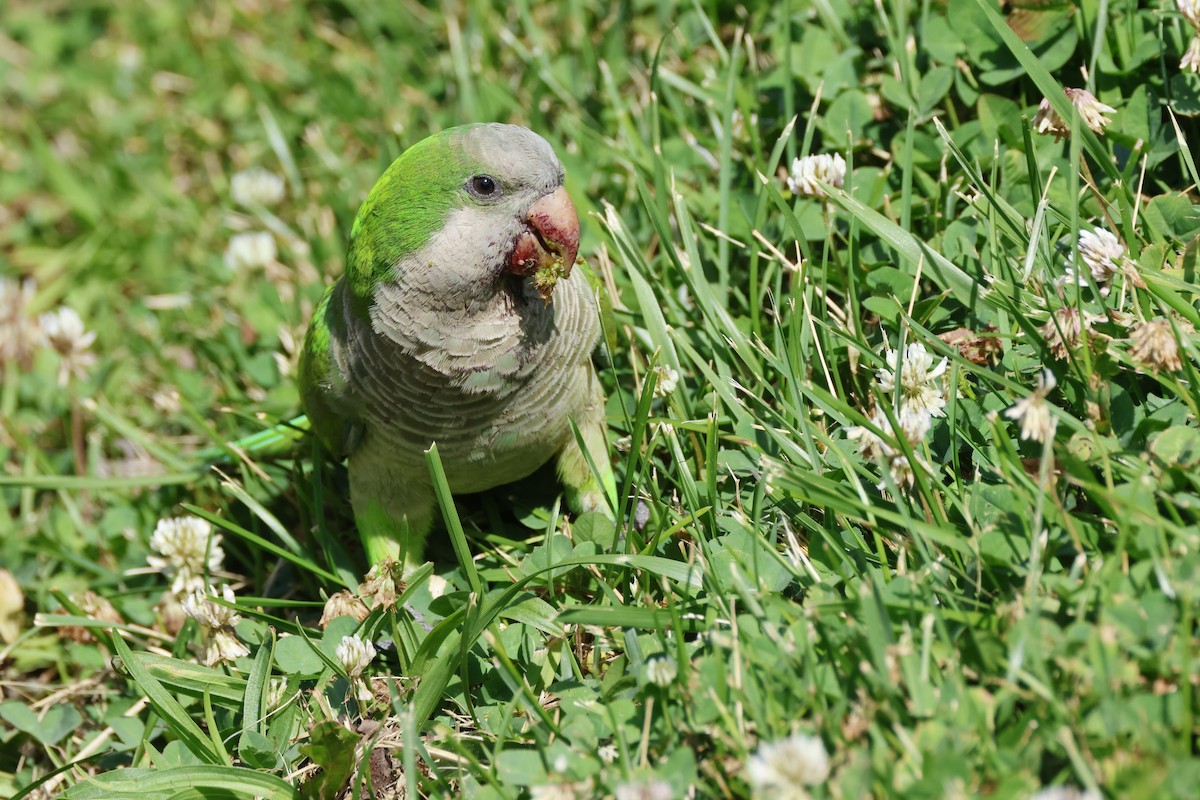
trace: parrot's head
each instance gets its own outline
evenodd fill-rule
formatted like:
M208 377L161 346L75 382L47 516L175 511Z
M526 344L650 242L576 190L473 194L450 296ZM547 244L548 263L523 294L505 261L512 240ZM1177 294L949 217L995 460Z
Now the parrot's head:
M358 213L352 232L347 274L355 294L368 298L382 281L410 285L431 301L471 303L494 293L513 276L530 279L547 304L558 280L569 276L579 250L580 232L576 210L563 185L564 169L547 141L526 128L502 124L476 124L448 129L414 144L394 162L376 184Z

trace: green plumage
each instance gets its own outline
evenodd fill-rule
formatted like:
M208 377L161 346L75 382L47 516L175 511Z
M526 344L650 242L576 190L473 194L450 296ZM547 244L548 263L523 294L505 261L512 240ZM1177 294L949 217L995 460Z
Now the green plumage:
M455 128L433 135L412 146L393 162L373 187L357 213L350 235L350 249L345 276L355 296L369 299L377 282L394 280L396 264L425 245L436 232L442 229L447 213L454 207L461 176L479 169L478 163L469 163L466 153L456 145L456 137L462 134L463 128Z
M513 253L520 236L529 239L530 220L558 229L537 216L547 197L560 197L563 171L549 144L526 129L501 125L477 125L447 130L415 144L392 164L369 194L355 219L345 275L326 293L311 322L300 363L301 394L315 434L334 455L347 458L355 516L370 560L403 556L410 567L420 562L435 508L423 452L436 442L453 492L472 492L520 479L554 457L569 500L576 510L608 510L603 494L613 486L604 437L604 398L590 357L600 334L596 291L580 269L559 281L547 303L529 279L513 269ZM579 427L600 479L593 475L571 431L569 419ZM484 176L496 190L485 194L477 190ZM543 236L537 246L556 247Z

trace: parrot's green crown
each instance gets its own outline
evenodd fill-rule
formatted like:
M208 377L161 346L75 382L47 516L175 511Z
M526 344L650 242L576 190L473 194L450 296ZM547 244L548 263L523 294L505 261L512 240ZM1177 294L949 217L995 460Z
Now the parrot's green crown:
M419 141L399 156L379 179L360 208L352 228L346 276L354 296L368 301L379 283L398 279L397 267L404 261L418 255L436 235L453 235L447 224L455 210L471 209L498 217L517 217L538 198L562 185L565 171L548 142L528 129L506 124L482 123L450 128ZM498 249L506 243L497 241Z

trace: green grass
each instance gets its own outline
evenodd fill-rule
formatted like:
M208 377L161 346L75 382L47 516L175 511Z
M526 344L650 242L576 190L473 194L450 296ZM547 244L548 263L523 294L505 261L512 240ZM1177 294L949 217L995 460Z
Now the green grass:
M11 305L25 322L65 304L95 333L94 360L63 386L55 352L20 340L0 307L0 563L14 581L0 581L0 797L334 797L453 796L491 798L615 796L638 781L666 781L673 796L750 797L748 758L795 732L819 737L830 755L830 776L801 790L815 797L1024 798L1056 784L1121 798L1190 796L1199 780L1196 610L1200 601L1200 475L1196 166L1200 79L1177 68L1194 30L1171 3L1053 3L996 11L985 0L861 3L531 2L110 4L12 1L0 26L0 276L34 287ZM295 354L314 304L342 267L350 221L375 179L408 144L446 126L484 119L525 123L556 145L584 226L582 254L606 278L617 322L603 360L621 531L592 516L569 519L547 476L443 505L447 529L394 607L318 626L325 597L364 579L342 471L300 441L241 456L228 446L296 415ZM157 521L186 513L212 520L222 543L249 656L207 668L200 626L156 607L171 581L146 566ZM862 446L898 424L897 405L876 380L888 352L910 342L945 360L945 413L921 440L886 443L913 470L910 487ZM1078 231L1111 230L1130 255L1108 291L1058 281L1078 259ZM849 164L844 188L824 200L793 195L782 178L795 156L838 152ZM1049 441L1026 441L1005 411L1032 393L1043 368L1055 374ZM231 175L255 165L285 177L286 199L269 209L234 204ZM375 699L360 698L335 649L354 629L383 647L367 671ZM270 231L279 257L264 268L228 270L222 256L233 234ZM1182 365L1156 368L1134 344L1140 322L1164 319ZM1102 135L1088 132L1057 87L1085 87L1117 111ZM1061 142L1032 129L1044 92L1074 132ZM1056 352L1065 308L1089 320L1077 343ZM678 371L674 392L654 394L655 366Z

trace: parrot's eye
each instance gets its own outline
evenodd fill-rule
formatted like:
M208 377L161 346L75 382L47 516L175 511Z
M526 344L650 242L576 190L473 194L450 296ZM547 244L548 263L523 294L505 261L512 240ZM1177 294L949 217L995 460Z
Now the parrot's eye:
M469 180L467 187L471 194L477 197L487 199L494 199L500 195L500 188L495 179L487 175L476 175Z

